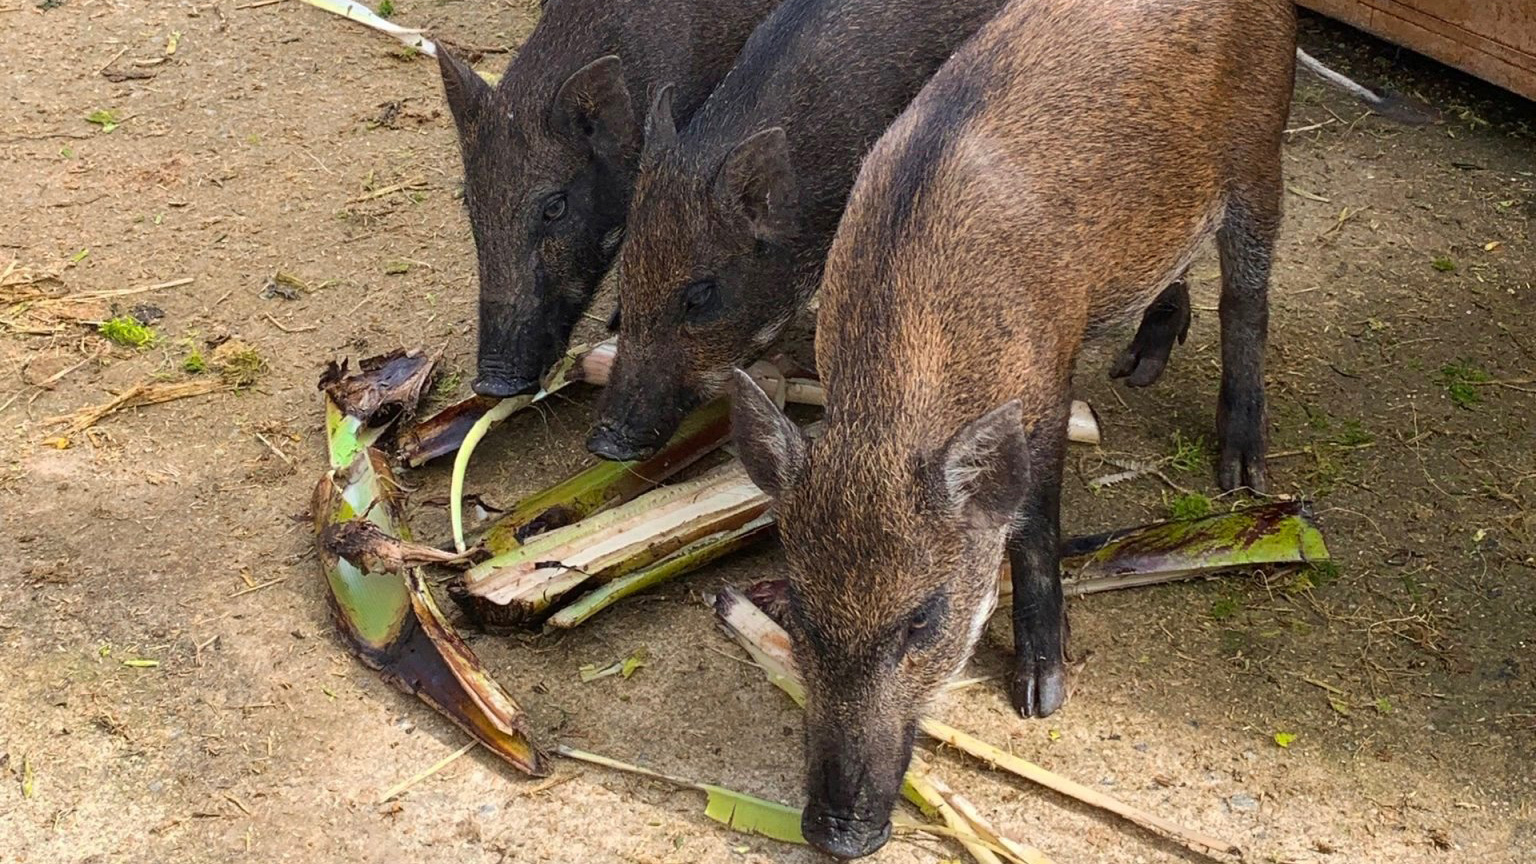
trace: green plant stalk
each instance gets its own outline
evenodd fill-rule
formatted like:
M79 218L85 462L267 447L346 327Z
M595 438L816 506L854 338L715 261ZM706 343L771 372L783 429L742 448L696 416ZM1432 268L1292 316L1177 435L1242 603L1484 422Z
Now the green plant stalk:
M655 489L645 495L596 516L531 539L529 543L471 569L477 579L488 578L499 571L524 573L547 568L582 569L595 573L625 562L630 554L650 555L656 543L664 543L675 534L698 529L706 520L727 519L741 508L767 508L767 500L734 465L696 479ZM691 540L720 529L711 529L698 532Z
M330 467L316 485L312 507L320 561L329 589L330 607L340 635L359 658L392 685L427 702L510 764L532 775L548 774L548 758L532 743L523 714L512 697L501 688L449 626L415 567L402 573L369 572L339 554L324 541L334 527L361 517L388 535L409 541L400 489L382 452L374 446L390 423L372 423L389 406L392 417L413 408L430 374L433 360L402 353L363 362L361 374L344 378L342 368L333 366L322 380Z
M474 593L481 593L475 589L495 575L505 576L508 571L524 572L537 568L538 563L553 559L560 553L581 549L590 538L631 530L652 520L658 510L669 510L736 478L717 468L697 478L653 489L644 495L581 520L531 537L524 543L478 564L466 571L464 583Z
M532 620L544 614L573 591L591 582L604 585L659 562L701 540L730 534L762 519L768 506L767 500L756 500L722 511L717 511L629 548L617 551L582 568L544 568L534 573L549 574L509 601L525 620ZM709 551L724 544L716 538Z
M730 462L692 480L656 489L594 516L532 538L527 543L471 568L463 579L466 601L478 616L511 625L525 625L546 613L558 602L589 581L607 582L658 562L687 545L701 563L746 544L757 532L741 537L733 532L764 515L772 500L752 484L739 462ZM680 563L649 575L646 585L691 569L694 565ZM819 435L819 424L809 425L806 434ZM725 543L727 548L711 550L713 543Z
M488 410L470 427L457 451L452 472L449 508L451 529L456 550L461 553L466 550L463 531L463 493L464 479L473 450L493 426L520 410L577 381L605 381L617 344L610 340L595 346L573 348L547 375L540 391L530 396L514 397L504 400Z
M327 553L322 546L321 558L329 586L336 620L347 639L375 665L384 660L406 631L410 601L404 583L397 578L377 577L360 569L348 560ZM390 506L375 506L389 494L379 481L378 466L365 450L348 468L331 471L322 478L315 494L316 536L328 525L341 523L361 516L387 533L395 533L396 527Z
M466 435L463 443L457 453L451 476L450 507L450 520L455 549L461 553L466 552L463 529L463 507L462 503L465 474L469 460L475 448L491 427L540 398L540 395L516 397L503 400L489 410L475 422Z
M643 461L615 462L599 460L550 487L518 502L486 532L481 544L494 556L514 551L527 535L561 527L627 501L659 484L722 446L729 437L729 400L716 399L690 414L669 443L656 455Z
M770 507L770 499L752 484L738 466L729 466L698 479L657 489L637 499L592 518L531 540L528 545L469 570L464 583L469 593L499 605L513 607L524 619L540 615L566 594L590 580L605 581L643 568L704 537L732 531L760 517Z
M776 519L770 514L765 514L738 528L712 534L684 547L661 561L605 583L562 608L546 621L546 628L569 629L581 625L602 611L628 597L700 568L717 559L768 536L774 531Z

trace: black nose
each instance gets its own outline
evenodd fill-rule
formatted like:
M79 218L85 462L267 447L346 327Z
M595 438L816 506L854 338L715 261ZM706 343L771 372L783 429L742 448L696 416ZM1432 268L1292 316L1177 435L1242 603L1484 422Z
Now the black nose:
M812 846L825 853L840 859L847 860L868 856L883 847L891 837L892 825L888 819L877 828L873 822L835 817L829 814L817 813L808 807L802 819L802 833Z
M535 379L507 376L483 372L473 381L472 390L478 395L496 398L507 398L524 395L530 395L539 391L540 383Z
M601 424L592 431L587 442L588 451L602 459L613 461L630 461L647 459L659 449L656 443L639 440L624 430L608 424Z

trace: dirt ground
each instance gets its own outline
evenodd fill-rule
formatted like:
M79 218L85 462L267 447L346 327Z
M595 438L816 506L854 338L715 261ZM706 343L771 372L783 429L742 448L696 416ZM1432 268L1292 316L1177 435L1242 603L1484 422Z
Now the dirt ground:
M301 4L0 0L0 190L0 375L0 862L441 861L812 862L809 852L727 832L704 818L696 795L562 762L554 786L524 778L478 751L384 805L380 793L462 746L463 734L356 663L332 635L308 526L297 520L324 459L316 381L325 360L415 346L447 349L440 400L464 393L473 364L475 275L456 148L433 65L376 34ZM1536 265L1536 111L1531 104L1326 22L1307 18L1303 44L1353 74L1421 95L1446 111L1443 124L1409 129L1366 115L1361 105L1303 76L1287 141L1287 222L1278 255L1270 362L1275 488L1314 499L1338 566L1096 596L1072 603L1074 648L1087 657L1068 707L1047 721L1018 721L995 681L953 696L943 715L1056 771L1244 847L1251 862L1536 861L1536 334L1530 326ZM476 649L532 714L540 736L785 801L800 799L799 715L715 630L700 592L782 571L771 544L625 605L564 638L471 637ZM1214 495L1208 452L1219 370L1210 255L1195 266L1196 324L1162 383L1144 392L1112 386L1103 374L1118 342L1093 346L1080 366L1080 387L1104 420L1106 449L1075 448L1067 477L1066 531L1077 534L1164 518L1184 491ZM1168 862L1198 858L1146 832L941 752L943 774L1011 832L1063 862ZM580 394L507 425L480 451L469 485L505 504L578 466L590 396ZM267 363L255 387L136 409L63 439L49 418L102 402L145 377L186 380L185 358L224 336L248 342ZM458 44L505 52L531 29L535 3L402 2L398 18ZM163 313L152 348L114 347L85 324L145 304ZM1163 473L1091 493L1087 480L1115 470L1107 460L1177 457ZM579 683L578 666L621 658L643 645L651 663L632 678ZM899 838L873 861L928 862L961 858L958 847ZM13 304L32 291L78 295L188 280L172 287L66 303ZM974 675L1004 669L1007 625L997 624L978 653ZM446 489L446 467L412 473L418 503ZM440 539L443 510L422 504L413 519ZM506 55L488 52L479 67L499 71ZM111 132L85 117L113 111Z

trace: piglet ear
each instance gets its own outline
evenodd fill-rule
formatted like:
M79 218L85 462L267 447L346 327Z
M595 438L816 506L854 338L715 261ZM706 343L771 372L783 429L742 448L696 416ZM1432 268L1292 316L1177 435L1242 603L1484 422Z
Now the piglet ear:
M1028 440L1022 425L1023 415L1021 403L1014 399L958 430L940 451L936 465L939 497L945 502L952 515L988 527L1002 528L1012 523L1025 502L1029 487L1029 461Z
M746 372L735 368L730 386L732 431L739 457L753 482L768 495L777 498L796 482L803 470L807 451L807 442L803 433L778 407Z
M638 148L638 131L630 95L624 79L622 63L617 55L608 55L595 60L573 73L557 92L551 105L550 124L552 131L579 145L587 146L596 158L613 163L624 163Z
M673 84L666 84L656 90L648 110L644 128L644 142L642 156L643 161L652 162L663 152L675 146L677 142L677 134L673 103L675 88Z
M483 110L491 101L492 89L488 83L466 63L456 57L440 44L436 53L447 101L456 124L462 135L476 122Z
M743 220L753 236L761 240L782 241L793 232L797 186L784 128L774 127L759 132L737 144L720 165L715 182L715 203L724 216Z

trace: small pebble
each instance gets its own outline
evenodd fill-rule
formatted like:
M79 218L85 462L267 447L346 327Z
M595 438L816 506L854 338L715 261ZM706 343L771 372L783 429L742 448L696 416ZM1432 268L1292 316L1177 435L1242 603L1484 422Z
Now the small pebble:
M1229 808L1235 812L1250 812L1259 809L1259 802L1249 794L1245 793L1239 793L1229 797L1228 802Z

